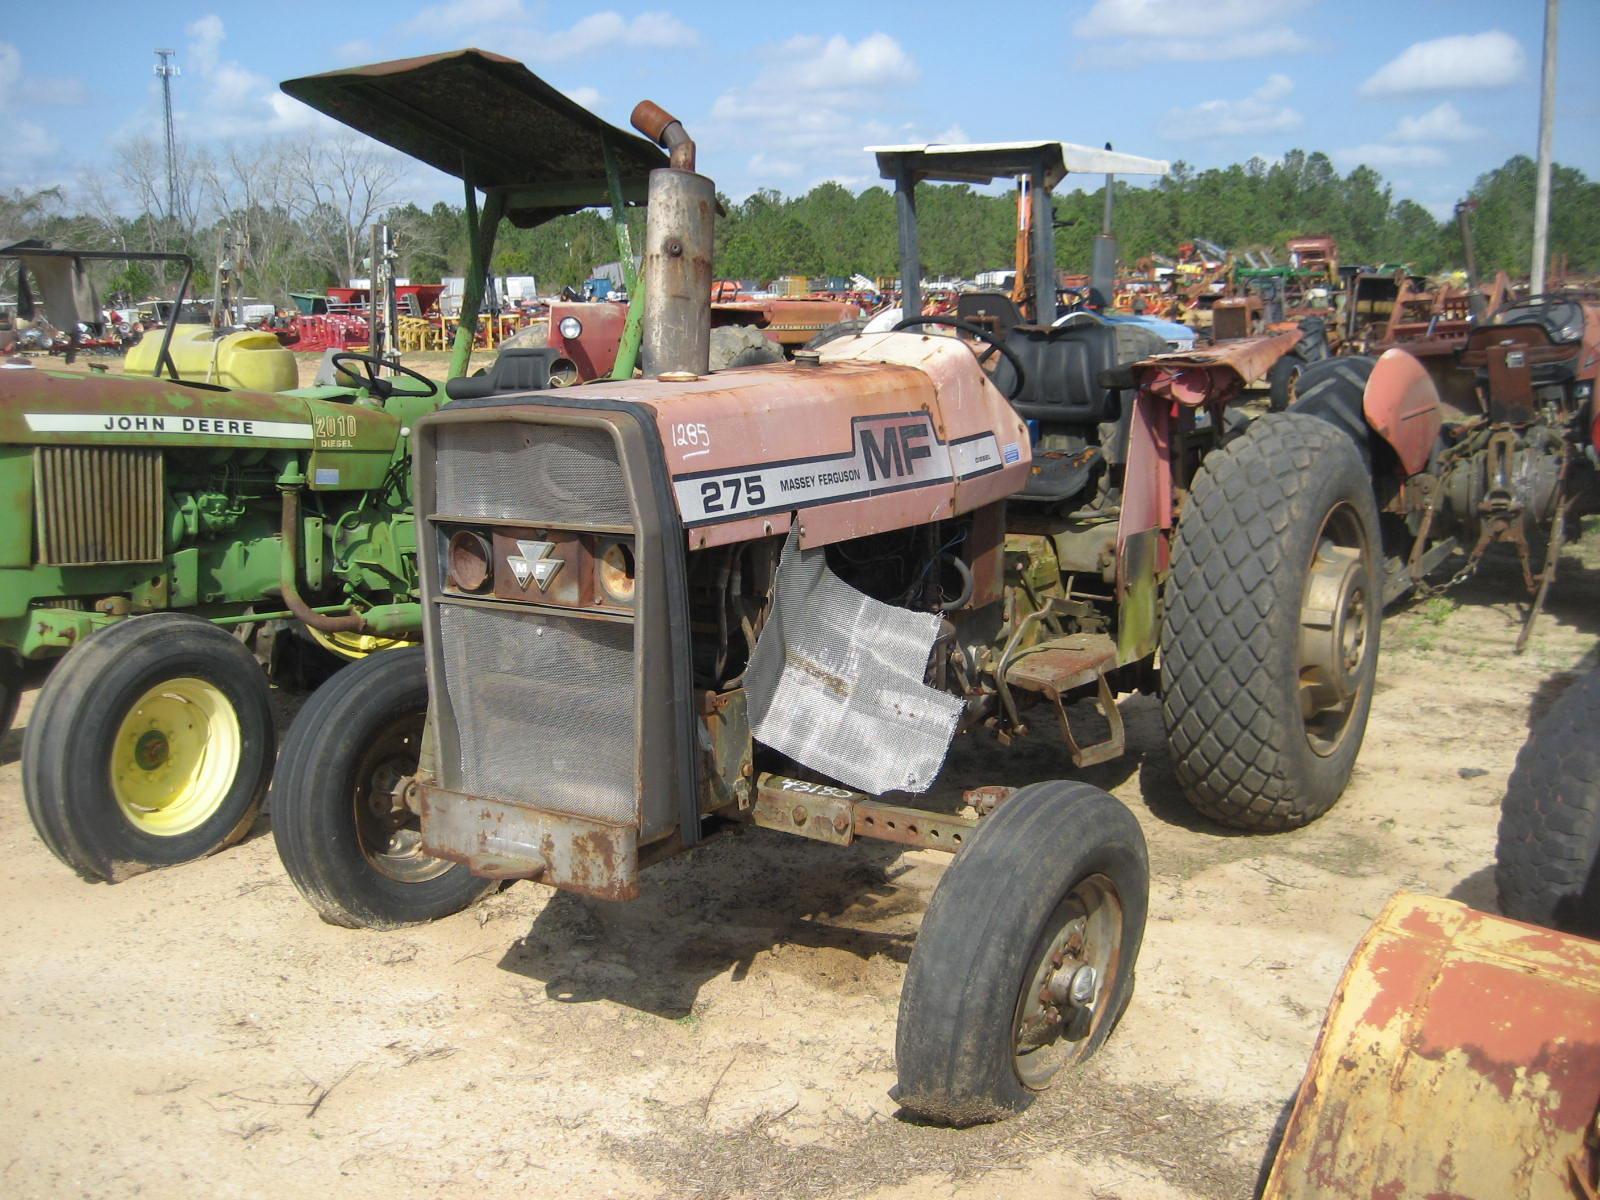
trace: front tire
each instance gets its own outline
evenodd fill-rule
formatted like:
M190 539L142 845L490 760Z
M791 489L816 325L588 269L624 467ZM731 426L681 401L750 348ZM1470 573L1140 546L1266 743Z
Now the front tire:
M61 660L42 688L25 733L22 758L24 798L37 832L54 854L89 882L114 882L140 871L201 858L241 838L254 820L271 772L275 739L267 679L248 649L225 631L193 615L162 613L132 618L96 632Z
M1269 408L1271 412L1282 412L1287 410L1296 398L1296 389L1306 367L1305 361L1299 354L1291 352L1280 358L1268 371L1269 397Z
M1496 879L1502 913L1512 918L1589 937L1600 936L1600 880L1595 877L1600 856L1600 748L1593 739L1600 722L1600 671L1592 671L1567 689L1543 716L1520 751L1502 805L1496 856Z
M405 780L416 773L428 700L423 649L416 647L378 653L344 668L316 693L299 714L287 736L270 800L275 841L283 866L302 895L328 923L353 928L390 929L437 919L463 910L495 884L472 875L467 868L422 852L418 816L396 802Z
M1239 829L1273 831L1300 827L1327 811L1341 795L1353 769L1370 708L1378 654L1382 599L1376 505L1369 477L1350 438L1317 417L1288 412L1261 417L1238 439L1205 459L1177 528L1161 636L1163 718L1178 778L1193 807L1216 821Z
M958 854L937 887L921 926L901 994L896 1044L899 1104L923 1118L956 1127L997 1120L1021 1111L1064 1070L1087 1059L1106 1039L1130 1000L1148 904L1148 854L1140 826L1124 805L1089 784L1056 781L1025 786L1002 805Z

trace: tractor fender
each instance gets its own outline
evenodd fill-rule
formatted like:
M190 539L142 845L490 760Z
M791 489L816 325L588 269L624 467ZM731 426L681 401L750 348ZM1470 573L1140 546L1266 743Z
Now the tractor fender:
M1599 1152L1591 1138L1600 1086L1600 944L1478 912L1456 902L1402 893L1391 899L1356 948L1334 995L1264 1189L1261 1200L1310 1200L1314 1197L1493 1196L1534 1200L1592 1194Z
M1375 437L1391 448L1403 478L1425 470L1438 439L1442 423L1442 412L1437 390L1422 364L1404 350L1392 349L1376 360L1358 357L1336 357L1325 361L1302 377L1300 394L1289 410L1315 416L1338 427L1350 437L1370 468L1374 463L1373 442Z
M1374 367L1362 397L1363 414L1367 424L1394 450L1407 476L1421 473L1427 466L1442 427L1442 409L1437 389L1425 368L1415 357L1399 348L1392 348L1381 356Z

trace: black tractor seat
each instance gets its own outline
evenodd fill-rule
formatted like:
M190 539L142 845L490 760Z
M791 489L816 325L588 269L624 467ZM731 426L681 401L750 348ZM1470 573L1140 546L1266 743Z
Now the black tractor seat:
M488 373L451 379L445 383L446 394L452 400L468 399L548 389L553 378L564 375L575 379L576 367L556 349L549 347L517 347L500 351Z
M1048 425L1067 425L1081 428L1117 420L1122 407L1121 391L1101 385L1101 372L1166 351L1165 342L1153 331L1140 325L1077 321L1065 326L1017 325L1006 334L1006 345L1022 360L1025 374L1022 390L1011 403L1021 417ZM1011 370L1003 360L999 372Z

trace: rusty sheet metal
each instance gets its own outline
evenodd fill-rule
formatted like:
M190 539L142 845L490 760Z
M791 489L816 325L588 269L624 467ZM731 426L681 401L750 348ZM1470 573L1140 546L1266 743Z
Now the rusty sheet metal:
M606 123L512 59L475 49L384 62L289 80L279 85L286 94L338 121L454 177L508 193L506 217L523 228L587 207L609 204L603 146L609 146L615 156L626 200L643 203L649 171L667 166L668 156L647 140Z
M637 829L633 826L617 826L423 785L420 800L423 849L431 855L467 865L474 874L497 879L533 879L562 889L609 900L634 899L638 894L638 860Z
M1573 1177L1592 1185L1596 1166L1585 1134L1593 1127L1600 1098L1600 944L1473 911L1455 902L1401 893L1391 900L1358 946L1332 1002L1263 1195L1266 1200L1448 1198L1452 1200L1566 1200L1579 1193Z
M1195 350L1154 355L1134 365L1134 373L1142 390L1184 404L1221 403L1244 386L1263 377L1279 358L1293 351L1305 334L1298 329L1270 336L1238 339Z

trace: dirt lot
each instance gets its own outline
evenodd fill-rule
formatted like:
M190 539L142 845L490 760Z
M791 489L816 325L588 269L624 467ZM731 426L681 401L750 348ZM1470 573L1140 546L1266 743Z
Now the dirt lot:
M1570 554L1548 618L1527 655L1514 659L1516 574L1500 564L1447 598L1413 604L1386 623L1378 692L1357 776L1338 808L1308 830L1270 837L1237 836L1197 820L1183 804L1166 758L1156 702L1126 698L1131 754L1087 776L1131 805L1150 841L1154 891L1137 992L1125 1020L1095 1063L1015 1122L959 1133L902 1122L889 1095L898 986L942 856L877 847L844 851L757 831L728 837L648 872L644 899L619 907L516 884L473 910L430 927L379 936L322 926L280 871L265 818L246 842L207 861L110 887L81 885L34 837L20 799L17 732L0 744L0 902L10 925L0 966L0 1193L18 1197L482 1194L531 1188L565 1197L870 1196L1240 1197L1250 1195L1348 954L1385 897L1402 886L1494 907L1490 865L1499 796L1529 722L1592 657L1600 603L1600 549L1592 538ZM959 743L943 787L1064 775L1062 748L1044 738L1009 756L974 738Z

